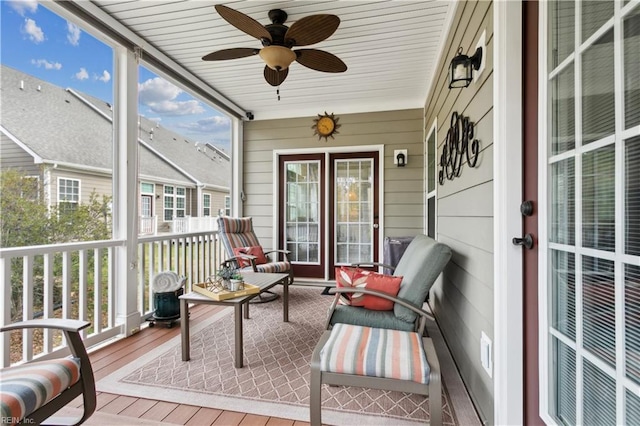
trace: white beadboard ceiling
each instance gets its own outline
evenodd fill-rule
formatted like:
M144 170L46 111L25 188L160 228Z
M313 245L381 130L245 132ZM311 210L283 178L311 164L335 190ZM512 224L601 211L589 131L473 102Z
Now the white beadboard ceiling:
M326 111L338 114L418 108L424 106L439 52L442 47L455 4L454 0L382 1L235 1L231 2L158 0L92 0L99 8L244 110L252 112L256 120L310 116ZM305 16L322 13L335 14L341 19L340 26L331 37L310 47L327 51L341 58L348 66L347 72L336 74L314 71L295 62L291 65L287 79L280 87L281 100L277 100L276 89L265 82L263 75L264 62L257 56L224 61L206 62L201 60L202 56L216 50L238 47L261 48L260 42L229 24L218 15L214 8L219 2L248 15L263 24L269 24L268 10L279 8L288 13L287 26Z

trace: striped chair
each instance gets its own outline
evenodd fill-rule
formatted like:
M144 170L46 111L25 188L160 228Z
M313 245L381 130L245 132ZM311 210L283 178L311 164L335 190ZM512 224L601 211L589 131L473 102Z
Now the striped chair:
M432 340L415 332L336 323L330 331L325 331L312 353L310 380L310 422L312 426L321 426L321 399L322 384L360 387L414 393L429 396L429 425L442 425L442 395L439 363ZM429 313L415 307L415 312L422 316Z
M224 216L219 216L217 220L219 236L224 246L228 256L241 270L251 270L255 272L284 273L289 273L289 284L293 283L294 278L291 264L288 258L289 251L285 250L272 250L263 252L267 257L268 262L260 264L256 262L257 257L247 254L238 254L233 250L243 248L261 246L253 229L252 221L252 217L235 218ZM280 255L280 260L274 261L270 261L268 255L271 253L276 253ZM242 258L250 261L250 266L241 267L240 263Z
M81 424L92 415L96 407L96 395L93 371L85 348L80 336L79 331L89 326L89 322L74 320L52 319L19 322L3 327L0 331L8 331L26 328L47 328L63 330L72 355L73 356L29 363L3 369L0 373L0 403L2 424L14 424L19 423L39 425L45 420L50 424ZM80 395L83 396L84 413L78 418L50 418L56 412Z

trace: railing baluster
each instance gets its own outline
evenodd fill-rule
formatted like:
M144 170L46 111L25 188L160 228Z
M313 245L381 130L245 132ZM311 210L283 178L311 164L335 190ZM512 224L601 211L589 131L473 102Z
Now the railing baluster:
M11 258L0 258L0 277L2 278L3 286L2 292L4 303L0 303L0 324L7 325L11 323L11 299L12 295L11 266ZM6 332L4 333L0 333L0 338L2 342L2 347L0 350L0 366L7 367L10 365L10 333Z
M94 307L93 314L93 330L94 334L100 333L102 330L102 299L103 301L102 292L102 249L94 249L94 279L93 292L94 296L93 303Z
M111 328L115 327L115 319L116 317L115 312L116 288L115 290L114 278L116 275L114 260L115 256L115 247L108 247L108 263L110 272L108 277L107 286L108 302L107 300L108 320L108 327Z
M71 265L71 254L69 251L65 251L62 253L63 257L62 286L62 318L67 319L71 319L71 305L71 299L70 295L71 291L71 274L72 270Z
M78 253L79 268L78 283L78 319L85 321L87 320L88 310L87 304L88 302L88 257L86 249L81 249ZM86 338L87 333L87 329L83 329L81 332L82 339Z
M22 310L24 319L33 319L33 291L34 287L33 280L33 255L27 255L23 257L23 287ZM22 332L23 359L28 361L33 359L33 329L23 329Z
M54 317L54 253L45 253L43 261L44 268L43 299L43 318L49 319ZM48 328L44 330L43 339L43 349L44 353L49 353L53 351L54 330Z

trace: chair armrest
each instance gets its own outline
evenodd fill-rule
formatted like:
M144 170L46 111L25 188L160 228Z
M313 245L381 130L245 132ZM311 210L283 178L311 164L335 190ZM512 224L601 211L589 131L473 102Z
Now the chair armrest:
M421 318L418 327L418 333L422 334L426 325L426 320L428 319L435 322L435 319L431 313L404 300L379 291L364 288L342 287L340 288L332 288L328 290L329 294L336 294L335 300L330 307L330 310L328 316L327 328L336 305L339 295L343 293L353 293L366 294L383 298L399 304L414 312Z
M68 319L50 318L49 319L33 320L22 321L6 325L0 328L0 331L8 331L27 328L51 328L58 329L69 332L78 332L83 329L89 327L92 323L85 321Z
M354 263L349 266L356 267L372 267L376 266L385 268L390 270L394 272L395 268L393 265L391 265L379 262L361 262L359 263Z
M271 253L277 253L282 254L286 262L287 261L288 262L289 261L288 256L291 252L292 251L281 249L273 249L275 250L270 250L263 253L266 255L267 255Z

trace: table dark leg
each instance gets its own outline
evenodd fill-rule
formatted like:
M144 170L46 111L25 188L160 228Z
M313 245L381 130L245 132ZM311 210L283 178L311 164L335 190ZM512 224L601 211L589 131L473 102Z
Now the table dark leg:
M182 358L183 361L190 361L190 342L189 321L188 302L184 299L180 299L181 331L181 336Z
M288 322L288 306L289 288L288 290L289 285L288 278L287 279L283 285L284 289L283 290L283 320L284 322Z
M249 308L250 304L248 302L244 304L244 317L245 319L249 319Z
M235 368L243 368L243 339L242 308L242 304L236 304L234 308L235 324Z

